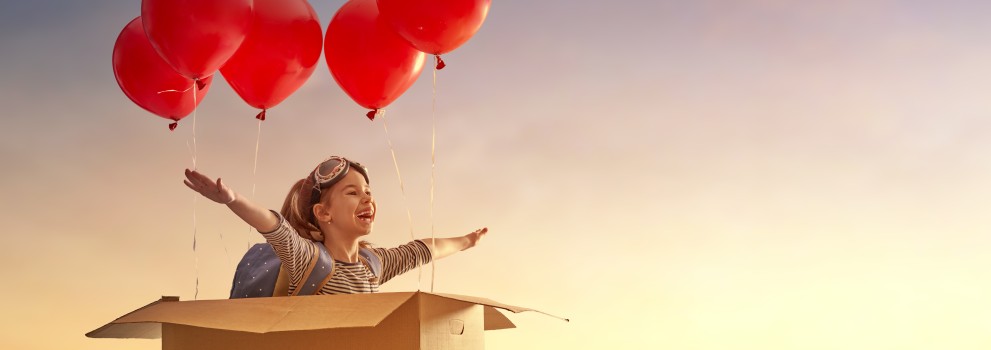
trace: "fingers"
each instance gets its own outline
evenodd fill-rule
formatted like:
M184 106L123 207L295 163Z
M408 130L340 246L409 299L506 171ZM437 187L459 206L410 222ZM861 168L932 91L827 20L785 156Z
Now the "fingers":
M186 186L207 198L217 203L230 204L236 197L234 193L224 185L219 177L215 181L204 175L194 170L185 169L185 175L187 179L183 181Z
M187 169L185 169L185 173L184 173L186 178L189 183L195 186L201 184L201 175L194 171Z
M488 228L484 226L484 228L476 230L471 234L475 236L473 241L474 241L472 245L477 244L477 240L478 241L488 232Z
M194 170L185 169L185 174L188 180L194 185L203 187L212 185L213 181L208 177Z
M200 193L204 193L204 192L208 187L204 185L202 179L195 175L191 173L187 170L186 177L188 178L183 181L185 185L191 189Z
M184 181L188 187L206 195L206 191L217 192L226 192L226 188L223 184L221 179L219 178L215 181L204 175L194 170L185 169L185 174L188 179Z

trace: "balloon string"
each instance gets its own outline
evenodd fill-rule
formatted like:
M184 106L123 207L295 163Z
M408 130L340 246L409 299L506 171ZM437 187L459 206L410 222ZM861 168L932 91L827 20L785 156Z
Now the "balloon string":
M198 296L199 278L198 258L196 250L197 246L197 221L196 208L198 200L198 197L196 193L193 194L192 217L193 234L192 239L192 250L194 258L194 269L195 283L194 300L197 300ZM192 149L188 140L186 144L188 150L192 153Z
M193 154L192 159L193 165L193 169L195 172L197 165L197 154L196 131L196 124L197 94L197 90L194 90L192 95L193 99L193 117L192 140L192 148ZM194 87L195 85L195 79L194 81Z
M191 87L184 90L177 90L173 89L158 91L157 94L161 94L167 92L176 92L183 93L187 92L191 89L196 86L196 85L195 81Z
M254 163L252 181L251 199L253 200L256 194L257 174L258 156L260 144L261 123L264 119L264 115L262 118L258 118L258 124L257 131L255 152L254 157ZM249 250L251 246L252 228L249 224L248 227L248 234L246 235L246 239ZM265 112L263 109L263 115Z
M195 283L194 300L198 300L199 282L198 254L196 254L197 238L197 232L196 213L195 209L197 198L194 193L194 200L193 223L193 242L192 246L194 258Z
M229 266L230 265L232 265L232 261L229 253L228 248L224 242L223 230L218 230L218 234L220 239L221 245L223 246L225 253L225 257L227 258Z
M432 127L431 150L431 166L430 189L430 211L431 233L431 238L432 250L436 252L434 213L435 174L435 162L436 126L436 107L437 85L437 71L440 67L436 67L433 71L432 107L431 115ZM431 258L431 293L434 293L434 286L436 267L436 259Z
M406 206L410 230L411 240L415 240L413 221L410 208L404 186L404 182L401 175L395 150L388 132L387 123L385 117L385 111L380 109L377 113L377 117L381 119L383 123L383 127L386 135L388 144L393 160L405 206ZM417 289L419 292L422 278L422 266L418 266L418 272Z
M195 263L195 285L194 300L198 300L199 282L199 275L197 249L197 229L196 210L197 198L194 194L193 209L193 246L192 246ZM192 96L193 100L193 116L192 139L192 156L193 170L196 170L197 164L196 130L196 118L197 96L197 92L194 88ZM195 87L195 80L193 85Z
M167 92L173 92L184 93L197 86L196 81L194 81L192 85L184 90L180 90L170 89L156 92L156 94L161 94ZM170 131L174 131L175 129L178 125L178 119L174 119L173 123L168 124ZM195 95L194 97L194 109L195 107Z
M193 294L193 300L198 300L200 296L200 257L196 255L196 208L193 208L193 261L194 261L193 265L196 272L196 288ZM196 202L196 197L193 197L193 203L197 203ZM195 207L196 205L192 205Z

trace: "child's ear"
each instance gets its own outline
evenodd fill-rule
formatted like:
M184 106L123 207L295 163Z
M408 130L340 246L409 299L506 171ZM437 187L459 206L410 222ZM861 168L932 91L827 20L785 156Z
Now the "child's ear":
M316 203L312 208L313 214L317 221L325 223L332 221L332 216L329 209L329 206L327 206L322 203Z

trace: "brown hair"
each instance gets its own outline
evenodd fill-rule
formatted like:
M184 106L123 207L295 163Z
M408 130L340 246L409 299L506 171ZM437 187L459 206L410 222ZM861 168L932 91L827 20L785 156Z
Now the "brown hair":
M306 179L299 179L291 188L285 199L284 203L280 212L287 221L289 225L295 229L300 236L315 241L322 241L322 239L315 239L318 237L323 238L319 227L313 223L312 207L301 201L301 195L302 189L311 187L313 182ZM317 236L312 233L317 231ZM308 183L311 185L304 187Z

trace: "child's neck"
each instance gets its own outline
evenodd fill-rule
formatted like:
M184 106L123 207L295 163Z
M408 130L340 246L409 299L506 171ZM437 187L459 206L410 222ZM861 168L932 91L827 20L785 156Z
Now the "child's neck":
M335 260L338 260L343 262L352 263L358 262L358 252L359 242L357 237L348 239L343 237L326 237L330 239L325 239L323 243L327 250Z

